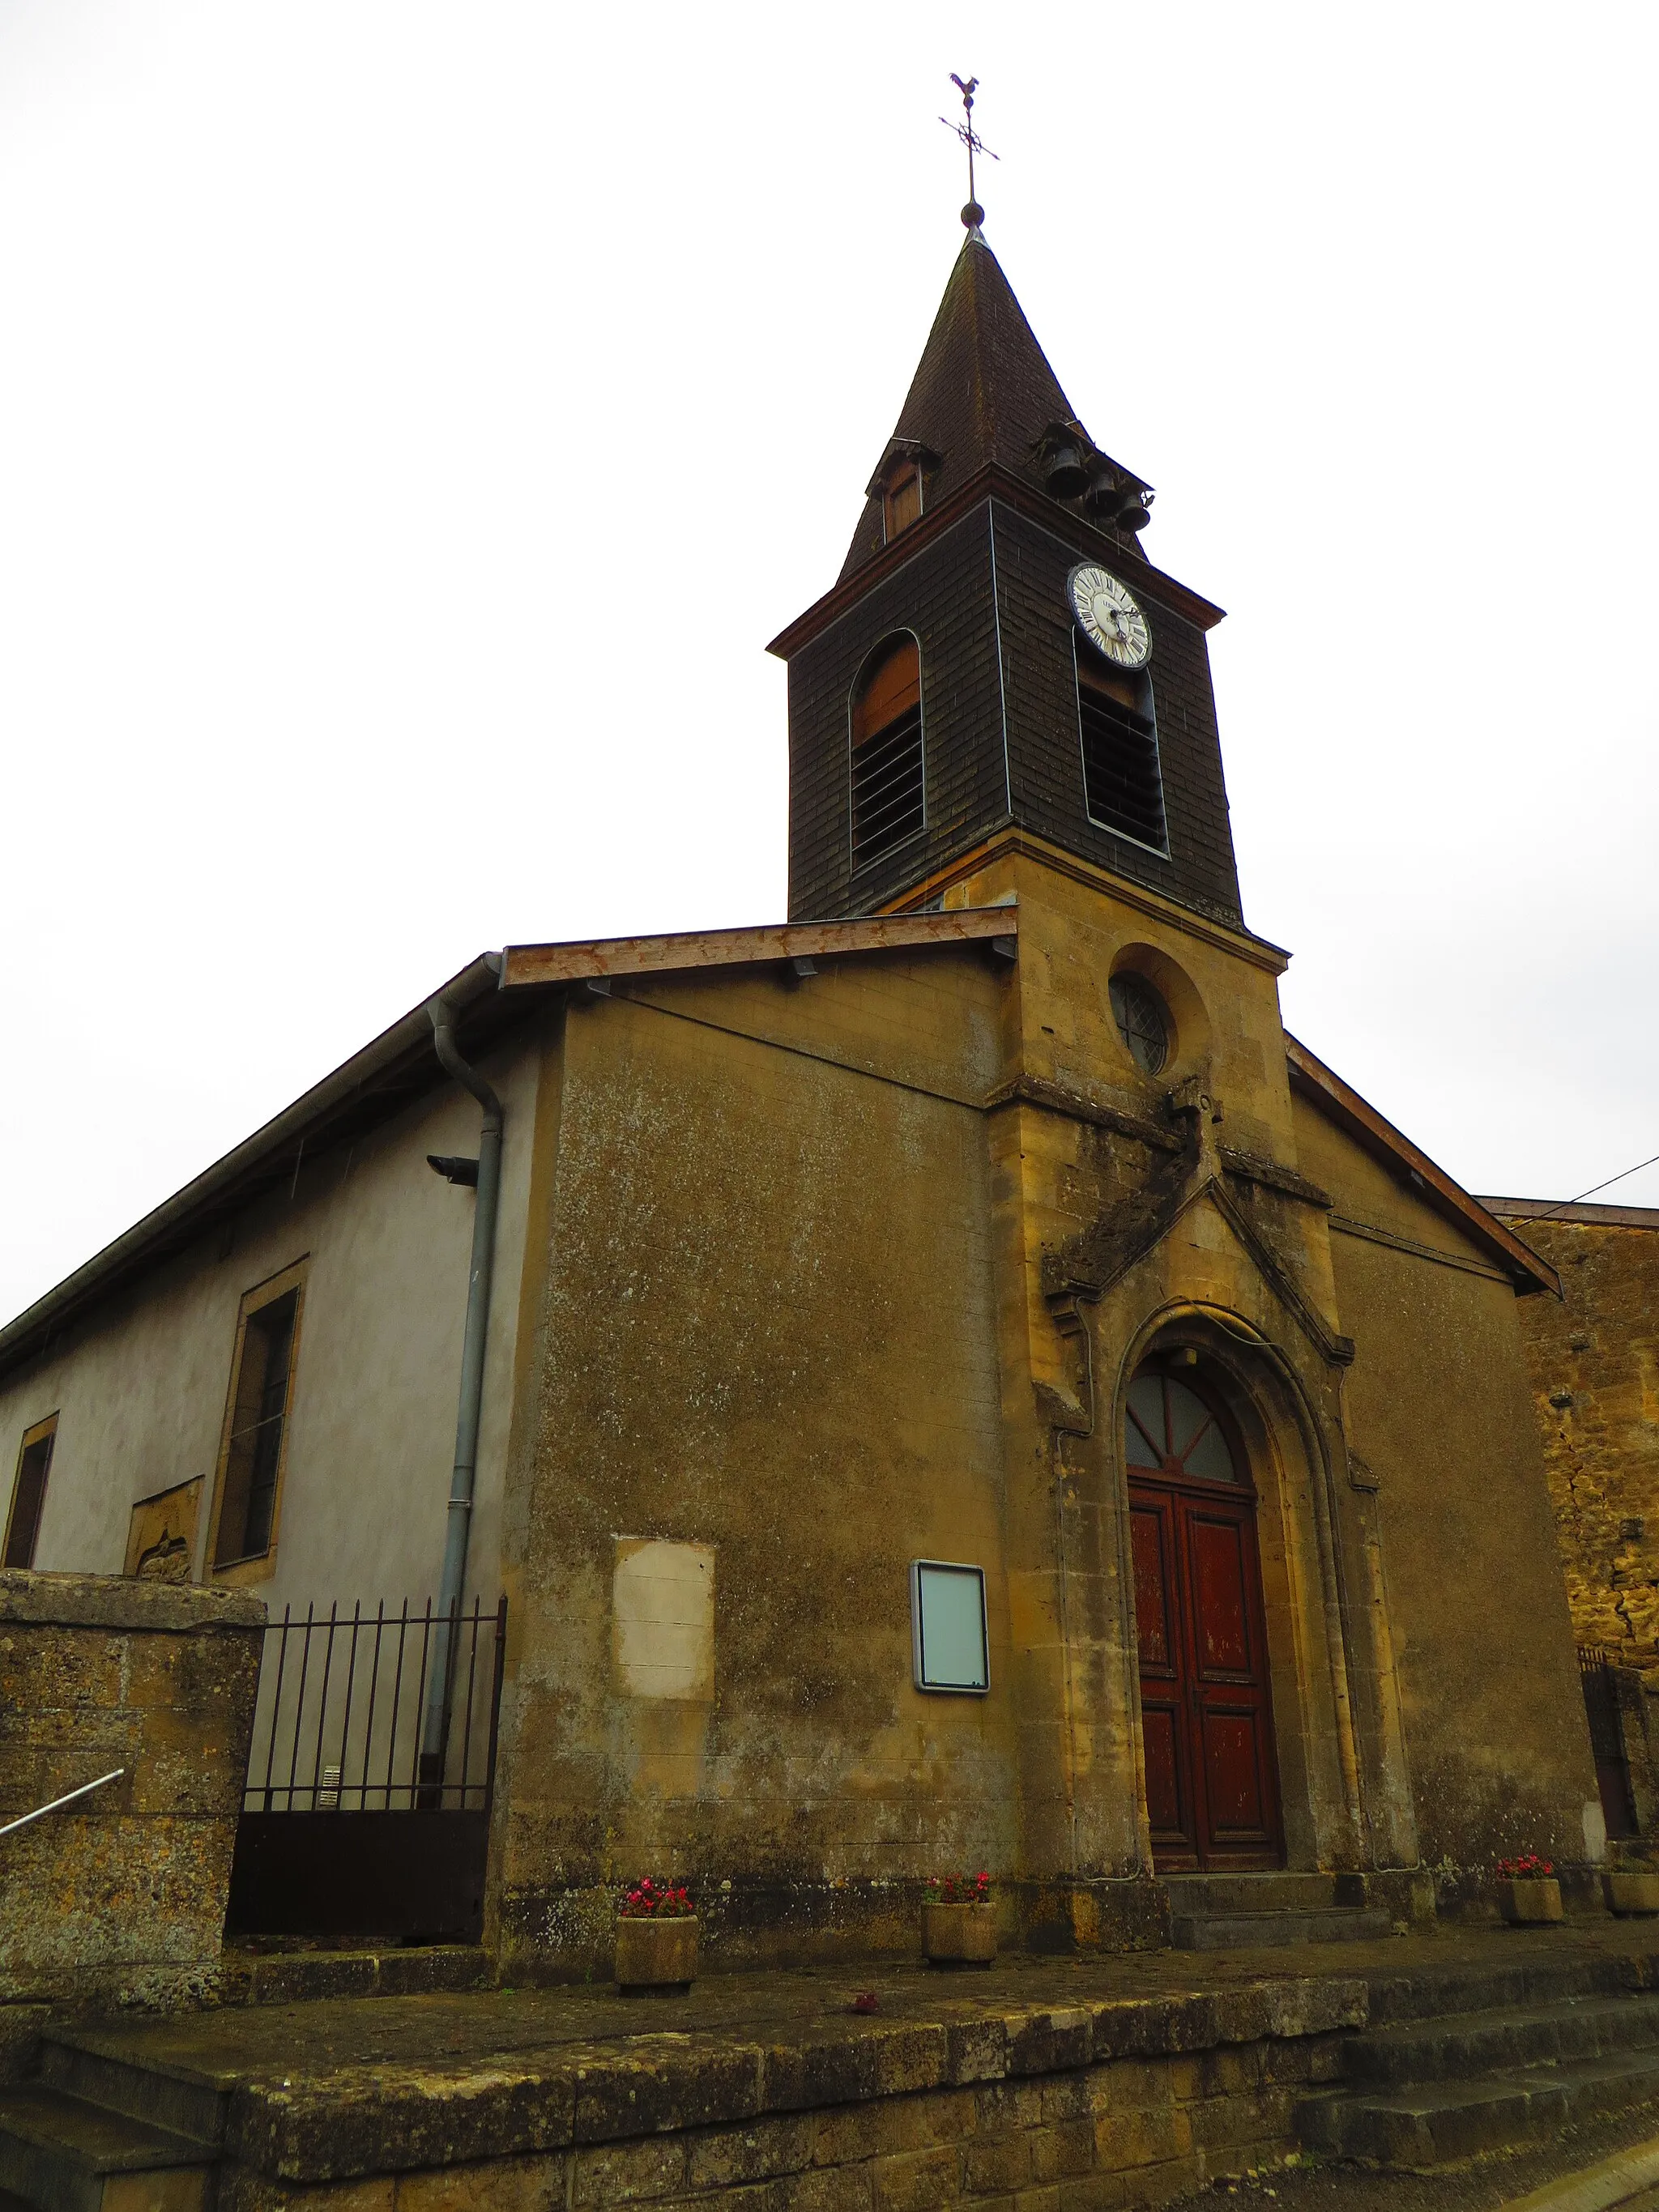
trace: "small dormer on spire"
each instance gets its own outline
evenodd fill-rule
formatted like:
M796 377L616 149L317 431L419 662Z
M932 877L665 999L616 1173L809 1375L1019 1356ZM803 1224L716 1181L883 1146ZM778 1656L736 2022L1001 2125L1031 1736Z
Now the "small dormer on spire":
M890 542L920 518L926 507L928 478L939 466L940 456L919 440L895 436L890 441L881 461L866 488L866 498L880 503L884 542Z

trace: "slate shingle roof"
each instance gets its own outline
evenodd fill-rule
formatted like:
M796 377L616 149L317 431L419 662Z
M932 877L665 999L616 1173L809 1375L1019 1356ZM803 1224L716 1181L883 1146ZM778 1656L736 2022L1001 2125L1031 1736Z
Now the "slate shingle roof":
M1071 406L994 255L980 235L966 239L950 277L894 433L894 441L916 441L939 458L927 477L927 504L933 506L978 469L993 461L1042 487L1031 449L1049 422L1073 420ZM884 540L880 500L872 496L867 502L841 574L844 580L882 547Z

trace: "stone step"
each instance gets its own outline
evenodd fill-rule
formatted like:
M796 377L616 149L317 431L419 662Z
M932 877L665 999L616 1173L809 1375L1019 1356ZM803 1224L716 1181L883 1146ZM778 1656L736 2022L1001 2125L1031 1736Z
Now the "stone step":
M1650 2049L1492 2073L1476 2079L1310 2100L1297 2106L1294 2123L1307 2148L1388 2169L1425 2172L1553 2137L1563 2128L1595 2117L1634 2107L1659 2098L1659 2050Z
M34 2212L207 2212L216 2154L211 2147L37 2083L0 2092L0 2187L14 2191Z
M1540 2006L1577 1997L1626 1995L1659 1986L1659 1953L1647 1957L1547 1958L1450 1967L1418 1964L1402 1972L1370 1975L1370 2021L1373 2029L1388 2023L1498 2009Z
M1171 1917L1171 1942L1176 1949L1201 1950L1377 1941L1393 1933L1393 1916L1381 1907L1328 1906L1322 1909L1197 1913L1178 1912Z
M1198 1873L1164 1876L1174 1914L1233 1914L1264 1911L1314 1911L1366 1903L1363 1875L1338 1877L1330 1873L1272 1870L1241 1873Z
M1343 2046L1344 2075L1349 2081L1381 2087L1462 2080L1497 2071L1618 2054L1659 2045L1659 1994L1644 1996L1572 1997L1551 2004L1432 2017L1363 2032Z
M259 2005L340 1997L409 1996L431 1992L460 1991L487 1986L491 1979L490 1960L482 1947L446 1943L360 1950L258 1951L228 1945L222 1968L227 2002Z
M68 2029L46 2037L41 2043L39 2076L41 2084L62 2094L150 2124L212 2148L222 2144L229 2092L210 2080L134 2063L124 2057L106 2053Z

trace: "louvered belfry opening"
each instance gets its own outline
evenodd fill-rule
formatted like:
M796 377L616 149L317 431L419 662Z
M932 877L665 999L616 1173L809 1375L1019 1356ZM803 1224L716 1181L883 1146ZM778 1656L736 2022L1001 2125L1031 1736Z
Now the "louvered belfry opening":
M914 635L908 633L884 641L871 656L854 693L852 712L851 797L853 861L855 868L887 853L925 826L924 765L918 643Z
M1160 853L1167 853L1168 844L1158 752L1150 678L1143 672L1120 671L1079 643L1077 647L1079 709L1086 811L1091 819Z

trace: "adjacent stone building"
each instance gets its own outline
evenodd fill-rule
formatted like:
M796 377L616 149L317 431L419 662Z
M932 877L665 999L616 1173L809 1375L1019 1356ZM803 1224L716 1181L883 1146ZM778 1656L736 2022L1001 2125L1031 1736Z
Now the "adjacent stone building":
M1494 1197L1484 1202L1553 1261L1561 1285L1561 1298L1531 1301L1522 1312L1522 1330L1554 1513L1557 1540L1577 1638L1604 1817L1620 1852L1646 1864L1659 1832L1659 1210Z
M1659 1209L1496 1198L1483 1201L1553 1264L1561 1285L1561 1298L1531 1300L1522 1311L1522 1332L1575 1632L1582 1644L1605 1647L1632 1667L1659 1668Z

